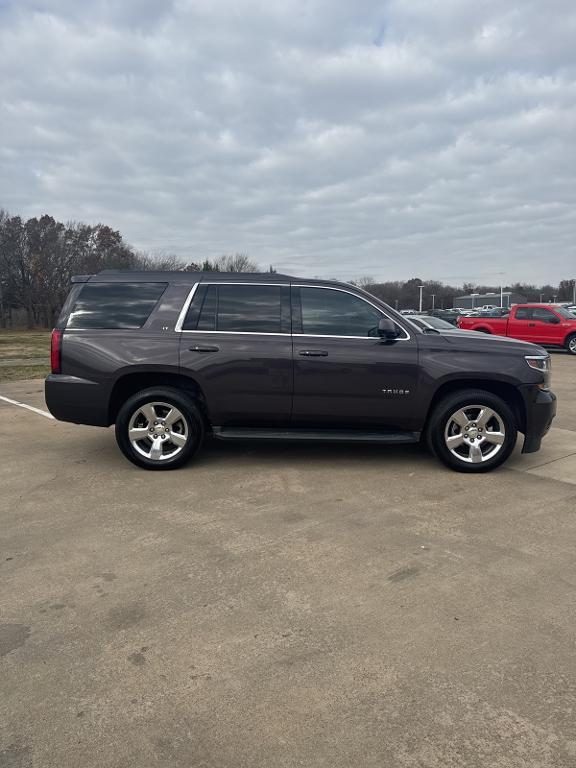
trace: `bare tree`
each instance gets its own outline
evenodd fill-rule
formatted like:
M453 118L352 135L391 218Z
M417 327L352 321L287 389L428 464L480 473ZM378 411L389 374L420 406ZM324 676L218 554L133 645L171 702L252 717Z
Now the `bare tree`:
M218 268L214 271L243 273L258 272L260 271L259 266L249 258L248 254L244 253L238 253L231 255L224 255L217 258L212 264Z

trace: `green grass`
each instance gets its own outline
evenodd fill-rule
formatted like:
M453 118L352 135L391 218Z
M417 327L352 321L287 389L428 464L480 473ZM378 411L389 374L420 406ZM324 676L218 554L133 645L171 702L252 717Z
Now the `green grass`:
M50 372L50 367L47 363L46 365L31 365L23 366L19 365L13 366L4 366L0 367L0 383L22 380L41 378L45 378Z
M45 357L48 359L50 352L50 332L46 331L12 331L0 330L0 360L11 359L19 359Z
M24 331L0 330L0 382L45 377L49 372L50 338L50 331ZM10 360L18 361L11 365L2 365L3 362ZM38 364L39 358L46 359L46 364ZM24 361L30 360L32 364L28 365Z

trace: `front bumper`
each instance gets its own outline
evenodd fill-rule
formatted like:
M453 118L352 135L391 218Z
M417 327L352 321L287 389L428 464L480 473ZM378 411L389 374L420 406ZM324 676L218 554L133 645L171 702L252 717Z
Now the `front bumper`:
M58 420L80 424L99 426L109 426L109 392L101 384L85 379L73 376L58 374L50 374L45 381L45 395L46 403L51 414Z
M553 392L546 390L542 390L535 386L527 388L524 392L524 396L526 407L526 423L525 436L522 453L532 453L540 449L542 439L549 430L557 411L557 399Z

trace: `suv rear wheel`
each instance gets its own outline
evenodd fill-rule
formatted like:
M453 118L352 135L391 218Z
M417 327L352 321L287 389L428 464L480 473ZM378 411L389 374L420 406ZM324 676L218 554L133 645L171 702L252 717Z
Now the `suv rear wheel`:
M202 443L204 435L204 424L201 414L191 398L176 389L164 387L140 391L128 399L121 408L116 419L116 439L121 450L130 461L141 467L154 470L173 469L180 467L198 451Z
M428 443L432 451L446 466L459 472L477 473L490 471L503 463L508 458L515 446L517 435L516 419L511 409L503 399L489 392L481 390L466 390L449 396L437 405L430 419L427 434Z

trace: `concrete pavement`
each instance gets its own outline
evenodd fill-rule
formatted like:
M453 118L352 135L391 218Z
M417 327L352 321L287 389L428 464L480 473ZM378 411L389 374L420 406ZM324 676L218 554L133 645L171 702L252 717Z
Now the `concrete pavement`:
M0 401L2 489L0 512L0 768L259 767L302 766L404 768L572 768L576 763L575 685L576 401L573 394L576 359L554 356L554 387L563 392L557 421L540 454L514 456L507 467L486 476L469 477L449 472L416 447L213 445L183 471L147 474L129 464L116 449L112 431L62 424ZM39 382L17 382L0 387L0 394L43 408Z

